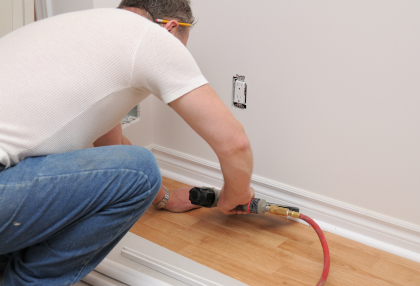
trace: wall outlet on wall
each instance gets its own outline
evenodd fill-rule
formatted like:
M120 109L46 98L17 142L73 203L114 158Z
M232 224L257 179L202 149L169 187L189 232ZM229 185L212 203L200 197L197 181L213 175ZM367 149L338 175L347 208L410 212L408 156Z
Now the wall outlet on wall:
M122 126L123 129L139 121L140 121L140 105L137 105L125 116L121 122Z
M233 77L232 96L232 105L237 108L242 109L246 109L247 101L247 85L245 82L245 76L241 76L237 75Z

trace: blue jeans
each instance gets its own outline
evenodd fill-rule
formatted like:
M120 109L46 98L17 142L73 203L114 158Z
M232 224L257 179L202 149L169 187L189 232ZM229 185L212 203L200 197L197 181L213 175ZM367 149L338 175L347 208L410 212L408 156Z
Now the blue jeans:
M144 148L135 146L110 146L76 151L62 154L27 158L12 168L5 169L0 164L0 269L4 268L4 285L71 285L82 279L100 263L152 203L161 186L161 175L154 157L151 152Z

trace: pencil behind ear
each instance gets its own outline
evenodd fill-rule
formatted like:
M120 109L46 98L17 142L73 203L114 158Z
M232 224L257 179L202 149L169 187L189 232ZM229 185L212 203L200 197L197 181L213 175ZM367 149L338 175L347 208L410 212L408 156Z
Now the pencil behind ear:
M176 33L177 28L180 26L178 22L179 21L173 20L169 20L168 23L165 24L164 28L168 30L171 33L175 35Z

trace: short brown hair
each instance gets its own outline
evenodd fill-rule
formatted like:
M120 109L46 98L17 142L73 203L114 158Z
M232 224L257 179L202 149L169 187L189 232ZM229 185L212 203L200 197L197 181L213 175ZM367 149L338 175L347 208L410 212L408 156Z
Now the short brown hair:
M150 13L155 19L175 19L181 22L193 24L195 20L191 9L191 5L190 0L122 0L118 8L125 8L132 7L144 9Z

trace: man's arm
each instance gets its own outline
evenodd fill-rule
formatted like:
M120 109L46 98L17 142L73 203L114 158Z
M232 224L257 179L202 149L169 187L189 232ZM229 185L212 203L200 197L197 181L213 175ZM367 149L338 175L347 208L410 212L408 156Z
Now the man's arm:
M121 124L118 124L117 126L112 129L104 135L100 137L93 143L94 147L108 146L115 145L131 145L130 141L122 134L122 128Z
M250 185L253 166L253 159L250 144L242 126L233 116L211 87L207 84L198 88L179 98L169 104L187 123L190 127L202 137L212 148L218 157L220 162L224 178L224 186L220 195L218 203L219 210L226 214L244 213L245 212L233 210L237 205L247 204L254 197L254 192Z

